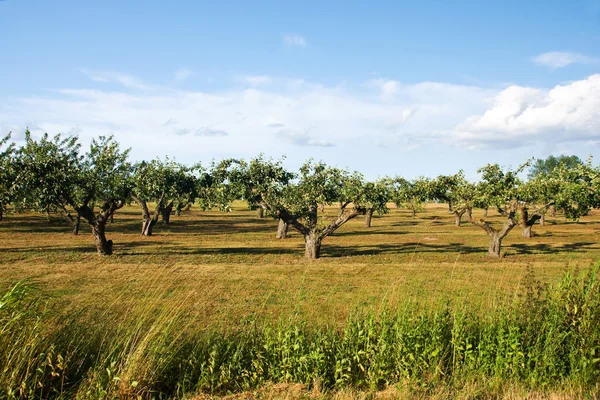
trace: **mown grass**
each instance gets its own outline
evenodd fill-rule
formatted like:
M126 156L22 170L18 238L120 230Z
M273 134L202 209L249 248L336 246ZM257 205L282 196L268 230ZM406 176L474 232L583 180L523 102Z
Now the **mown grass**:
M413 220L406 211L393 209L389 215L374 219L373 229L365 229L360 218L350 222L323 243L323 258L314 263L303 260L303 242L297 233L282 241L275 239L276 221L258 218L239 202L231 214L193 211L172 219L170 226L157 226L154 237L142 238L139 210L124 208L109 227L109 238L115 241L116 256L99 258L84 226L80 237L71 236L68 225L36 215L9 215L0 224L0 287L10 291L15 282L28 276L38 289L20 287L19 307L0 310L10 329L2 333L3 380L0 386L13 389L12 396L81 398L124 397L182 397L189 394L241 392L266 397L283 397L286 392L256 389L264 385L299 382L303 385L297 396L361 396L367 392L392 396L483 397L555 392L580 397L596 389L591 379L597 365L592 355L575 353L596 347L597 331L573 332L563 309L570 300L563 298L585 286L581 280L571 288L566 282L577 270L586 271L600 256L600 218L596 211L574 224L559 216L543 227L535 225L533 239L522 239L517 227L505 241L504 259L487 259L487 238L480 229L466 224L458 229L442 205L431 205ZM513 354L527 353L525 365L518 356L500 359L498 354L510 354L509 342L518 347ZM565 274L571 274L549 293L530 282L557 285ZM482 343L490 351L488 355L472 348ZM597 304L588 302L585 309L597 314ZM581 359L593 361L584 367L574 362ZM435 343L435 356L428 343ZM351 368L345 379L344 368Z

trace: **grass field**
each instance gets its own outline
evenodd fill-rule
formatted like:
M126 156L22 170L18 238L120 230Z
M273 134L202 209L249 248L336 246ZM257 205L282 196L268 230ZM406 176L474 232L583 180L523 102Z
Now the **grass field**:
M385 303L406 299L417 299L421 302L445 300L489 305L503 296L513 296L521 281L527 266L531 266L537 278L545 282L556 281L566 269L587 267L600 258L600 214L596 211L575 224L559 216L542 226L534 226L535 238L521 239L519 226L514 229L503 243L504 258L495 261L487 256L488 238L482 230L466 223L458 229L443 205L431 204L413 220L406 210L392 209L389 215L374 217L372 229L364 228L361 216L352 220L324 241L321 259L315 262L304 261L302 236L291 230L289 239L275 240L276 220L258 218L241 202L235 204L232 213L190 211L172 219L168 226L158 224L154 237L140 236L141 222L140 210L132 207L120 211L108 229L108 238L115 242L116 255L112 257L97 257L91 236L84 225L79 236L71 235L69 227L60 220L50 223L41 215L9 215L0 225L0 284L5 288L24 277L35 277L49 291L65 301L96 301L104 296L109 299L125 287L147 291L149 280L154 286L168 283L180 291L195 291L189 303L206 306L206 320L233 321L253 315L277 319L296 312L315 322L342 322L349 312L359 307L378 307ZM490 212L490 218L502 223L502 217Z
M549 218L545 226L535 225L533 239L521 238L519 226L503 242L503 259L490 259L487 254L488 238L481 229L465 223L458 229L444 205L431 204L413 220L407 210L392 209L389 215L374 218L372 228L366 229L360 217L348 223L323 242L322 259L312 262L303 259L303 239L295 231L285 240L275 240L277 222L271 219L260 219L241 202L234 204L232 213L189 211L178 217L173 216L169 225L158 225L152 238L140 236L141 212L132 206L119 211L106 236L115 242L115 256L101 258L96 254L92 238L83 225L79 236L71 235L69 226L57 219L50 222L41 215L9 214L0 224L0 288L6 292L20 279L31 278L44 294L44 302L63 316L75 313L104 321L118 320L122 315L135 315L146 322L154 314L168 319L174 316L195 332L240 332L258 321L263 325L293 320L310 327L345 326L348 317L366 312L380 313L401 304L416 304L420 307L467 307L484 315L521 296L525 289L527 275L543 283L557 283L566 271L585 270L600 258L600 214L596 210L578 222L568 222L563 217ZM502 222L502 217L490 211L490 219ZM481 216L481 210L475 210L475 217Z

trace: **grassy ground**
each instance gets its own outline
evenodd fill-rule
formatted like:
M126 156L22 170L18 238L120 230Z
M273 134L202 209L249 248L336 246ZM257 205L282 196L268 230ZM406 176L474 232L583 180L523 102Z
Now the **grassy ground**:
M115 256L97 257L87 226L77 238L70 234L70 228L60 220L49 223L45 217L37 215L9 215L0 224L0 287L6 288L22 277L33 277L64 304L88 302L98 304L103 299L109 304L125 290L143 297L155 289L166 287L187 299L186 304L201 315L204 324L229 326L236 321L256 318L277 319L293 314L316 323L338 323L344 321L349 312L366 306L375 308L412 298L421 302L466 302L489 307L504 298L514 296L528 265L542 282L554 282L567 269L586 267L600 258L600 214L596 211L575 224L559 216L550 219L545 226L534 226L535 238L523 239L517 226L504 241L504 257L496 261L487 257L488 238L482 230L467 223L458 229L443 205L431 204L413 220L406 210L392 209L389 215L374 217L372 229L365 228L361 217L349 222L324 241L321 260L310 262L303 260L303 239L294 231L287 240L275 240L276 220L258 218L241 202L235 204L232 213L190 211L172 219L169 225L158 225L152 238L139 235L141 227L140 211L132 206L119 211L113 224L108 227L108 237L115 242ZM502 217L490 211L490 219L502 223ZM481 216L481 210L475 210L475 217Z
M140 211L132 207L119 211L107 234L115 243L115 256L98 257L87 229L75 237L64 222L36 215L12 214L0 223L0 288L4 294L19 279L30 278L40 290L23 283L0 300L0 384L9 388L1 397L120 398L152 398L156 390L182 397L202 391L201 399L233 390L238 398L520 398L529 393L530 397L585 398L585 389L600 393L596 385L599 320L596 277L587 289L564 278L561 288L536 298L537 282L558 283L566 270L587 269L600 257L600 213L594 212L577 223L567 222L560 216L534 228L535 238L523 239L517 226L505 240L502 259L487 258L487 237L481 229L467 224L457 229L444 206L431 204L413 220L406 210L392 209L389 215L374 218L372 229L365 228L362 218L351 221L323 243L322 258L312 263L303 259L303 239L294 231L287 240L275 240L276 220L258 218L242 203L236 203L232 213L190 211L157 228L153 237L140 237ZM313 368L328 379L328 387L321 391L318 381L312 381ZM339 362L353 369L340 382L330 374L345 376ZM490 219L500 224L503 218L490 212ZM273 379L276 386L254 387ZM480 347L463 347L461 340ZM387 313L399 305L398 314Z

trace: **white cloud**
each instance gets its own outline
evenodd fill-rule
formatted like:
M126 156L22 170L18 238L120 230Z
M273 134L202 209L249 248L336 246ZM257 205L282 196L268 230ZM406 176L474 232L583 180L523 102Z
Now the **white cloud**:
M355 152L379 145L379 149L370 156L373 163L384 162L377 152L389 152L390 156L403 151L420 151L427 145L446 146L450 143L463 148L521 147L549 142L566 143L598 142L600 138L600 74L551 89L512 86L502 90L434 82L405 84L398 81L378 80L350 85L327 86L296 80L275 79L268 86L246 87L209 92L177 90L147 85L150 89L140 92L124 87L120 91L92 89L61 89L38 96L15 98L3 97L0 102L0 121L11 127L35 127L35 132L64 133L77 129L84 144L97 135L114 134L124 147L131 147L134 160L170 154L185 162L232 156L251 157L262 152L277 157L284 154L304 160L310 157L318 157L348 165L358 162ZM113 75L100 75L114 81Z
M335 143L336 147L374 145L377 140L405 147L406 141L398 140L407 134L411 135L410 149L420 137L428 140L431 131L454 126L470 115L486 110L484 100L497 92L469 86L428 83L412 85L396 84L396 96L389 99L373 98L372 93L364 90L364 84L335 86L329 87L300 80L277 79L266 91L257 87L225 90L211 93L179 90L148 90L143 93L87 89L60 89L54 94L21 98L13 98L0 102L0 120L13 121L17 124L35 125L52 133L69 131L73 127L80 127L83 142L97 135L114 133L124 146L133 148L133 156L140 158L168 154L189 161L221 155L252 156L262 152L278 156L292 153L304 159L315 155L308 150L331 151L327 148ZM178 140L164 139L170 134Z
M330 147L334 147L333 143L323 139L316 138L309 134L310 128L302 132L292 129L281 129L276 133L276 137L290 144L301 146Z
M532 61L538 65L549 67L553 69L557 69L565 67L572 64L591 64L596 65L600 64L600 58L587 56L582 54L570 52L547 52L538 55L532 58Z
M191 76L193 75L193 71L187 68L179 68L175 73L174 78L176 82L182 82L186 80Z
M600 139L600 73L584 79L563 85L558 85L549 90L517 86L512 86L500 92L494 97L490 108L480 115L471 116L455 127L452 133L455 139L470 146L483 147L491 145L514 146L521 146L537 142L568 142Z
M133 89L144 90L150 90L156 87L146 83L132 75L122 73L118 72L104 71L93 71L86 69L82 69L81 72L86 75L92 80L96 82L101 82L105 83L110 82L115 82L119 83L127 88Z
M269 76L263 75L244 75L236 77L236 80L254 87L260 86L272 83L275 80Z
M367 82L367 86L378 89L382 98L385 99L390 99L399 91L401 87L401 83L397 81L393 80L379 79L374 79Z
M307 47L308 44L306 39L301 35L297 34L289 34L283 36L283 42L285 46L290 47Z

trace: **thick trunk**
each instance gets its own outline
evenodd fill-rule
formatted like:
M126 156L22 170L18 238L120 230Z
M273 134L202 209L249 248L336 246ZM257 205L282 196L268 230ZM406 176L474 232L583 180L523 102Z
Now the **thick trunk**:
M545 226L545 215L542 215L540 218L540 224L541 226Z
M496 257L496 258L501 256L500 255L501 245L502 239L498 233L493 233L495 234L490 235L490 243L488 252L489 256Z
M473 219L472 216L469 218L469 222L483 229L487 234L490 239L490 243L488 251L489 256L496 257L500 257L500 253L502 241L508 234L517 224L514 218L516 213L512 210L508 215L508 219L503 225L501 229L499 230L494 229L490 224L482 219L478 220Z
M473 219L472 218L472 210L469 205L469 208L468 206L465 210L465 212L467 220Z
M260 218L264 218L264 208L261 206L260 205L257 209L257 217Z
M456 211L454 212L455 216L455 226L460 227L462 222L462 216L466 214L467 221L472 219L472 215L470 209L466 208L464 210L460 211Z
M307 259L314 260L320 257L321 239L316 234L310 233L305 236L305 256Z
M143 223L142 224L142 235L145 236L152 236L153 228L156 223L157 223L158 219L158 217L154 218L150 218L144 219Z
M556 215L556 207L553 205L551 205L548 210L550 214L551 217L555 217Z
M173 202L170 202L162 211L162 223L167 224L170 222L170 218L173 207Z
M374 211L372 209L368 209L365 213L365 226L366 228L370 228L373 214Z
M105 235L105 231L106 219L98 218L99 219L92 224L90 224L94 238L98 254L101 255L113 255L113 244L112 240L107 240Z
M279 219L277 234L276 238L279 239L283 239L287 238L287 235L289 227L288 223L286 223L283 219Z
M110 215L110 223L113 223L114 221L114 213Z
M529 216L528 210L524 207L519 207L520 220L519 224L522 229L522 238L533 238L532 228L536 221L542 218L542 215L537 213Z
M80 227L80 222L81 218L80 215L77 215L72 222L73 226L73 230L72 231L73 235L78 235Z

